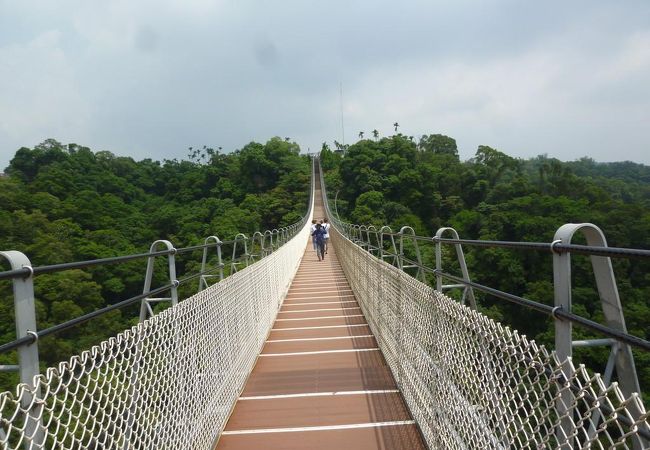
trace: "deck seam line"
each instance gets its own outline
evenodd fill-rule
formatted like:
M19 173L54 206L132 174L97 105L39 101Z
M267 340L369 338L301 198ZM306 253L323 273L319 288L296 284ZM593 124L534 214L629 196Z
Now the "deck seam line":
M329 396L364 395L376 395L383 394L400 393L399 389L387 389L385 390L368 390L346 391L315 392L306 393L288 394L265 395L261 396L244 396L239 398L238 400L246 401L253 400L259 400L293 398L295 398Z
M354 297L354 294L346 294L344 295L321 296L305 297L285 298L285 302L288 300L303 300L312 299L333 298L340 298L338 299L349 297Z
M339 284L344 283L347 281L346 279L334 280L329 279L329 277L325 279L321 277L317 277L307 280L299 280L293 279L292 284L300 284L298 283L309 284L319 285L328 284ZM316 280L320 280L320 282L318 281Z
M309 276L305 274L300 274L302 275L295 275L294 277L294 281L296 278L305 277L312 279L321 279L323 278L317 277ZM334 277L329 277L331 278L335 278L348 279L344 276L342 275L338 275Z
M320 302L316 302L296 303L290 304L284 303L283 307L284 306L303 306L307 305L326 304L331 304L352 303L357 303L357 301L355 300L347 300L345 301L338 301Z
M304 269L299 269L300 273L296 272L296 276L303 275L310 275L317 274L326 275L330 275L345 276L345 272L341 269L337 268L334 269L336 270L325 271L321 268L315 268L310 270Z
M392 426L396 426L415 425L415 420L405 420L403 421L397 421L377 422L367 423L349 424L335 425L321 426L301 427L281 428L253 429L245 430L239 430L223 431L222 435L258 434L297 432L320 431L328 431L352 429L367 428L376 428Z
M292 342L307 341L331 340L348 339L354 339L374 337L374 335L370 334L368 335L344 336L329 337L307 338L284 339L274 340L267 340L266 343Z
M305 287L295 288L291 287L288 291L295 291L316 290L321 290L334 291L332 292L339 291L351 291L352 289L348 287L349 288L329 287Z
M377 351L381 350L377 347L373 348L355 349L330 350L318 351L299 352L283 353L262 353L258 355L261 357L270 357L293 356L316 355L323 354L346 353L355 353Z
M336 328L340 328L363 327L369 327L368 323L363 324L337 325L324 326L306 327L284 328L272 328L271 331L283 331L304 330L325 329Z
M342 308L330 308L312 309L306 310L284 311L279 311L278 314L299 313L309 312L324 311L332 311L345 310L358 309L362 309L359 307L344 307Z
M363 314L354 314L356 315L352 315L330 316L317 317L303 318L294 318L280 319L276 319L276 322L283 321L288 321L309 320L316 320L325 319L342 318L363 317L364 317Z

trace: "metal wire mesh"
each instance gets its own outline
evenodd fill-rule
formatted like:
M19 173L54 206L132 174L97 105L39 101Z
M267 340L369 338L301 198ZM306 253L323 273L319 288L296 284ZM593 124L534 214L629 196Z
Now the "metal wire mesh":
M34 379L34 386L19 385L14 392L0 393L0 448L61 449L209 449L214 445L253 366L299 263L309 232L308 224L290 241L269 256L130 329L52 368Z
M331 235L345 273L405 399L430 449L501 448L628 448L641 449L650 447L648 415L638 394L625 399L615 383L606 388L599 375L592 375L582 366L575 368L570 360L560 363L552 353L514 331L453 300L391 265L373 256L334 230Z

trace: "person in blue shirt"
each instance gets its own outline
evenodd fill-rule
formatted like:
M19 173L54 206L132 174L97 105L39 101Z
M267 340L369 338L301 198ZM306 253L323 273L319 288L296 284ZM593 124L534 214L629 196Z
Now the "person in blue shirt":
M321 261L325 258L325 237L327 233L324 227L319 223L316 226L316 227L312 233L313 238L317 248L317 252L318 260Z

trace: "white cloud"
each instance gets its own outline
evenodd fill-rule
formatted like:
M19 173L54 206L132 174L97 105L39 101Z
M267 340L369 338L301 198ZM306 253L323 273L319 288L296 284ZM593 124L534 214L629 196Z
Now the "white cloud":
M56 30L48 30L36 36L27 43L10 45L0 48L0 83L2 90L0 97L0 154L3 160L8 159L19 146L37 144L49 136L62 135L71 140L82 139L86 136L90 108L77 90L78 81L68 58L61 45L61 33Z
M505 0L491 4L408 1L397 4L389 1L280 2L190 0L96 1L64 0L56 3L28 0L14 4L0 4L0 150L0 166L4 166L15 149L53 137L140 158L183 158L188 146L211 145L231 149L275 135L294 137L303 147L319 148L322 141L340 140L339 81L343 81L347 143L362 130L393 134L392 123L398 121L404 134L446 133L458 140L463 158L472 156L478 144L491 145L516 156L527 157L546 152L566 160L589 153L601 161L622 158L650 163L647 132L650 68L649 6L647 2L630 0L624 7L597 1L524 5Z

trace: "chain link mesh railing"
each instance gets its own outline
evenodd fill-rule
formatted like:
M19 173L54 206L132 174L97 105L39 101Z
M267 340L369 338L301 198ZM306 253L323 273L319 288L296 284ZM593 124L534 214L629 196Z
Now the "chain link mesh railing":
M305 226L293 239L259 261L128 330L35 377L33 386L21 383L14 392L0 393L0 448L10 450L21 448L36 449L211 449L220 434L272 325L281 302L298 267L309 233L309 220L305 220Z
M345 273L406 401L430 448L472 449L525 448L617 448L644 449L650 446L648 415L638 394L625 399L615 383L606 388L600 376L591 374L582 366L575 368L569 360L562 365L552 353L514 331L453 300L391 265L375 257L334 230L331 236Z

